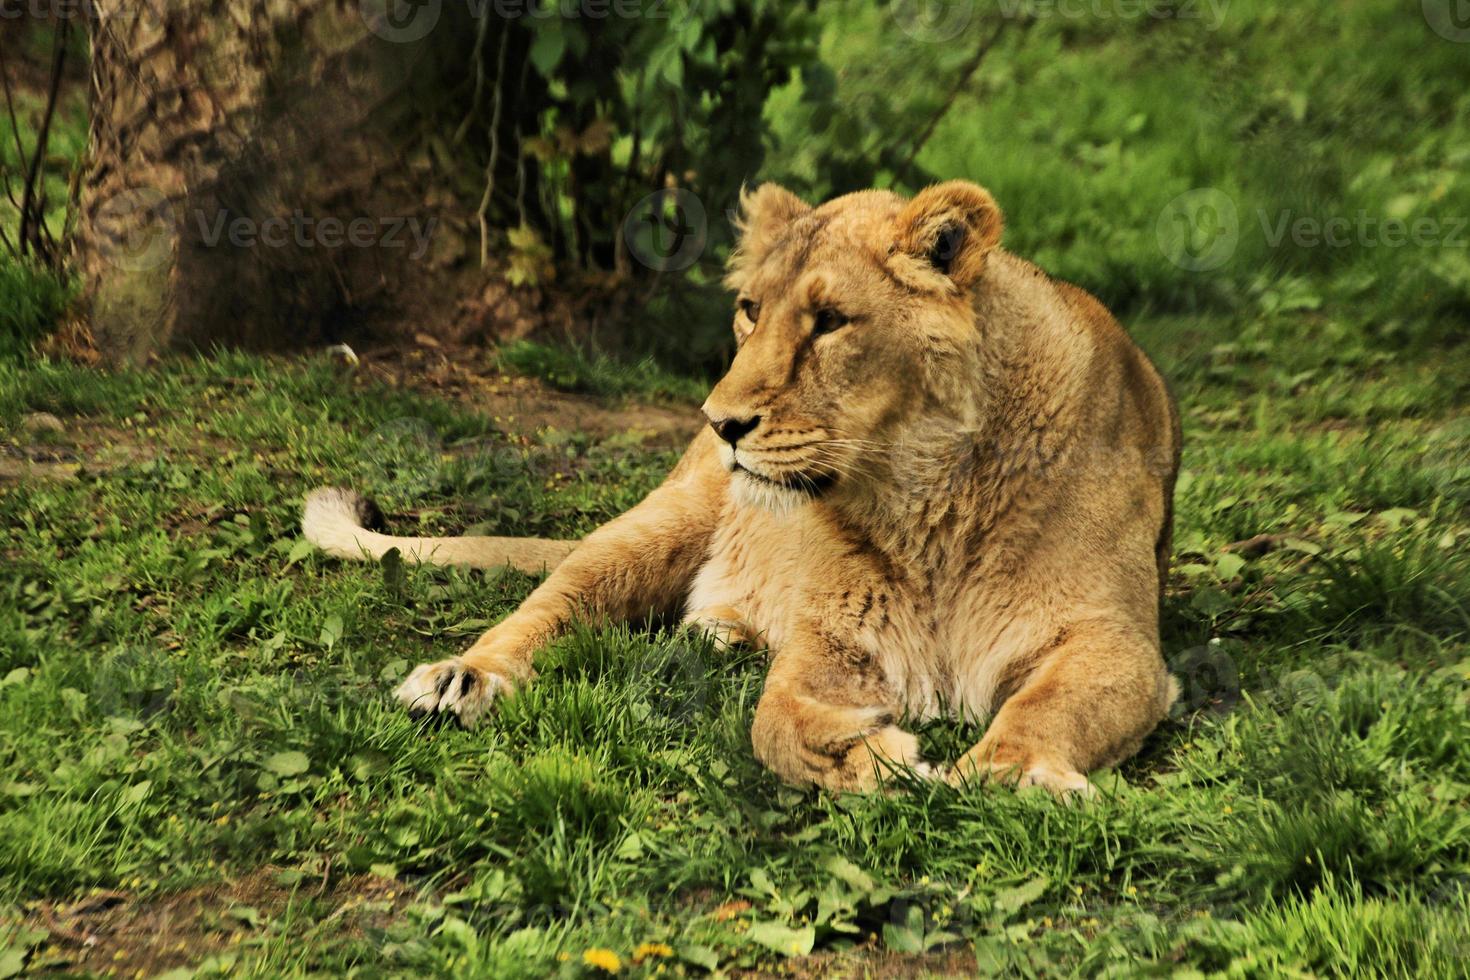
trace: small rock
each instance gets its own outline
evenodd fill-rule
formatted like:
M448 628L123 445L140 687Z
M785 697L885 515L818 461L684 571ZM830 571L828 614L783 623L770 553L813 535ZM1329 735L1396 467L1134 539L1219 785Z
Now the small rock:
M356 370L360 365L360 358L350 346L344 343L330 346L326 351L328 355L338 367L350 370Z
M58 435L65 432L65 425L56 415L45 412L36 412L28 414L22 418L20 427L23 432L31 435L54 434Z

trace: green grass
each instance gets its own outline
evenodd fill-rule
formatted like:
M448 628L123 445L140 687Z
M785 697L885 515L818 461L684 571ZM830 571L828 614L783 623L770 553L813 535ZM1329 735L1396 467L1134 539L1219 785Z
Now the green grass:
M71 288L55 274L32 263L0 255L0 358L15 358L27 353L35 342L52 330L63 313L71 295Z
M223 354L110 373L16 356L59 315L66 291L49 278L0 261L0 465L27 458L71 477L0 482L0 977L26 970L336 975L589 976L584 952L610 950L630 974L750 970L863 974L885 949L916 957L906 968L1038 976L1467 976L1470 959L1470 354L1470 250L1446 246L1325 248L1267 241L1258 214L1452 219L1470 213L1470 101L1461 46L1428 33L1416 2L1289 6L1234 0L1217 26L1052 17L1002 43L919 156L929 173L987 183L1008 213L1007 245L1105 297L1165 371L1180 399L1186 436L1163 643L1186 695L1178 713L1082 807L1013 791L919 786L895 796L837 797L783 788L753 760L747 733L765 664L654 625L575 633L541 654L538 680L475 734L408 719L387 694L412 665L456 653L534 587L525 576L340 563L315 554L298 535L300 496L321 483L348 483L379 499L399 532L581 535L656 485L675 457L617 437L508 431L466 405L347 378L322 361ZM832 9L824 45L844 111L814 119L798 80L771 101L769 173L815 196L851 188L813 166L839 141L854 160L893 140L893 114L938 106L966 45L908 42L881 9ZM499 365L596 398L698 401L699 382L586 352L524 343L500 351ZM1239 240L1220 268L1196 273L1171 261L1157 238L1158 216L1177 193L1218 188L1240 211ZM727 296L718 315L676 318L665 339L701 366L725 356ZM952 759L978 738L978 727L939 723L920 732L932 757ZM174 908L192 908L182 950L152 936ZM32 412L57 414L65 434L36 435ZM1257 534L1273 536L1264 554L1226 549ZM631 963L645 942L673 951Z
M840 105L834 115L802 101L803 85L796 81L767 104L767 121L776 133L765 173L818 197L868 184L869 170L832 171L832 153L867 161L910 143L947 97L981 37L1002 21L1010 26L924 145L911 174L878 168L877 183L911 189L925 177L974 179L990 189L1007 216L1006 245L1123 311L1270 310L1286 305L1325 310L1383 337L1442 339L1470 310L1470 91L1465 84L1464 47L1431 33L1420 4L1401 0L1283 5L1260 0L1183 4L1073 3L980 0L934 7L971 12L970 29L949 41L918 40L895 27L894 6L849 4L829 20L822 53L835 72ZM1218 267L1196 271L1173 262L1159 238L1160 219L1174 197L1197 188L1216 191L1235 209L1235 231ZM1303 218L1320 223L1345 218L1343 247L1289 232ZM1435 222L1418 244L1380 233L1389 220ZM1032 27L1005 13L1037 10ZM1143 11L1176 9L1179 19L1148 17ZM1201 224L1199 246L1209 244L1214 227Z
M1007 791L920 786L900 796L836 797L784 789L753 760L747 733L764 666L755 656L719 657L699 639L650 627L578 632L542 654L539 680L475 734L411 721L386 696L413 663L452 654L523 598L534 582L522 576L337 563L310 552L296 529L300 494L321 482L352 483L381 499L398 529L580 534L628 506L661 478L673 454L634 451L618 439L519 437L461 406L398 389L364 388L318 363L225 354L107 375L46 361L0 366L0 420L11 446L30 446L21 419L34 410L62 415L84 461L77 479L14 484L0 498L0 773L0 900L23 929L7 941L38 967L76 954L28 908L109 888L140 909L209 883L280 882L274 899L225 898L245 909L218 924L211 963L259 973L363 969L447 975L578 975L584 951L667 943L673 971L775 964L795 949L855 958L854 943L1042 975L1227 970L1246 975L1460 975L1470 944L1464 883L1470 882L1470 527L1465 520L1470 446L1456 416L1467 386L1452 357L1382 358L1339 337L1326 363L1299 342L1337 329L1314 317L1147 319L1136 330L1174 378L1189 433L1179 496L1177 568L1166 604L1166 649L1184 682L1187 707L1118 772L1099 776L1104 799L1085 807ZM387 877L395 894L364 928L343 929L340 910L366 874ZM978 736L977 728L938 723L922 733L935 756L953 756ZM1279 535L1285 547L1244 559L1221 549L1257 532Z
M6 35L10 104L0 98L0 183L8 191L0 194L0 238L9 243L17 243L23 178L29 169L45 107L45 91L20 85L19 62L50 66L51 32L12 17L4 26ZM35 342L56 327L75 291L67 276L38 264L32 256L21 258L0 245L0 360L27 354ZM88 128L85 85L68 86L56 109L41 177L35 192L45 200L44 219L53 239L64 241L69 216L70 168L78 166L87 144ZM72 33L70 57L85 61L86 41L80 32ZM20 133L11 126L9 108L14 110Z
M701 402L707 391L707 384L663 370L651 357L630 363L604 353L590 351L582 347L553 345L528 341L519 341L497 348L497 358L506 368L520 374L537 377L562 391L587 393L612 398L636 395L648 399Z

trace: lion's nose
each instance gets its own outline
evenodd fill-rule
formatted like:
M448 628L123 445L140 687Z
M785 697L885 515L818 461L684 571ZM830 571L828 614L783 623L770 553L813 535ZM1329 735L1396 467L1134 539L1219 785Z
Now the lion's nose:
M733 446L744 436L756 428L762 418L757 415L748 418L724 417L710 417L710 424L714 431L724 440Z

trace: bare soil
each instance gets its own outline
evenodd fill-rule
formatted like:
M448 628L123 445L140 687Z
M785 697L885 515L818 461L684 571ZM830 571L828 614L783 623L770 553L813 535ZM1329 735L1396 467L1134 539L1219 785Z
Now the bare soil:
M386 925L414 896L399 881L357 874L334 882L303 881L291 888L280 881L278 869L263 868L239 879L168 894L144 895L126 891L100 891L73 902L38 901L27 908L22 928L48 934L27 964L29 969L41 973L95 973L122 977L149 976L190 965L266 936L269 924L303 903L313 902L324 917L341 925L333 930L333 940L360 937L369 929Z

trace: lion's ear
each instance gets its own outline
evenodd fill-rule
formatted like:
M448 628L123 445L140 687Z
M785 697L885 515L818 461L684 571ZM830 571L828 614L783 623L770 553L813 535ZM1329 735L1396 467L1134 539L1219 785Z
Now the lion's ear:
M740 212L735 222L739 237L737 245L730 258L727 280L738 289L737 281L744 270L762 261L782 238L792 222L811 211L812 207L790 191L773 183L764 183L752 190L742 189L740 200Z
M926 188L908 202L897 218L896 245L890 263L896 273L916 286L967 289L980 277L987 255L999 244L1004 226L1000 209L988 191L968 181L950 181Z

